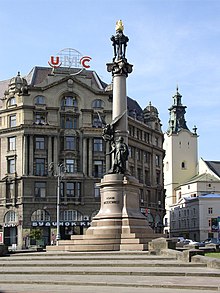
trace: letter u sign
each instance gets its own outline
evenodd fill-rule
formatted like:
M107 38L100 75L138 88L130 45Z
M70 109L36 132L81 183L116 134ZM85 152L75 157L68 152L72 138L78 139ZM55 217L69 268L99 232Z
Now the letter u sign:
M59 56L53 57L55 56L51 56L50 61L48 61L48 63L51 67L55 68L60 67L62 63L60 63L60 59Z

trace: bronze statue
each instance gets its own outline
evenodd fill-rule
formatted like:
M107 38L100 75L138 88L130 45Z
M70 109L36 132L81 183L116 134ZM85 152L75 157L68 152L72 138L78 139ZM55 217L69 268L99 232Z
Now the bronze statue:
M107 124L99 112L97 112L99 119L100 120L102 124L103 132L102 136L105 141L109 141L111 145L111 151L105 155L115 154L114 155L114 157L112 167L108 172L109 173L119 173L124 174L126 171L126 162L128 159L129 152L127 144L124 142L124 138L120 136L119 138L115 140L115 126L118 121L126 114L126 110L120 115L118 116L113 120L111 124Z
M116 35L111 37L111 41L113 42L114 51L114 55L113 62L116 61L123 59L127 59L125 57L127 42L129 41L128 37L123 34L124 27L122 22L120 19L116 24Z
M109 171L108 173L117 173L124 174L126 170L126 161L128 160L129 152L127 144L125 143L123 137L120 136L117 140L112 142L112 150L108 153L105 155L109 155L113 153L114 153L114 158L112 167Z

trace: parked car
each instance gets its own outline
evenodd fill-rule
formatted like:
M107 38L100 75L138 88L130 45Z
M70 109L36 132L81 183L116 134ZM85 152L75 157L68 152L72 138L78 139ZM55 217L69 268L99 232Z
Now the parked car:
M218 238L207 238L206 240L202 241L204 244L212 244L210 243L215 244L220 244L220 239Z
M189 239L179 239L181 240L177 242L176 247L183 247L185 245L196 245L200 246L200 243L196 241Z
M197 245L198 242L194 241L190 239L187 239L183 238L182 240L182 237L178 237L178 242L176 243L176 247L183 247L185 245Z
M199 242L189 239L186 239L183 241L184 245L199 245Z

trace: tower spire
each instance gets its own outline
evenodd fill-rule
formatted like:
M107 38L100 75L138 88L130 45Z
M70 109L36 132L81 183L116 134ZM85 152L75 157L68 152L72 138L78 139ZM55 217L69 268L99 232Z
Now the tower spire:
M186 124L185 116L186 110L184 110L188 107L182 105L182 101L181 100L182 96L179 92L179 89L177 84L176 93L173 97L173 105L169 108L170 114L169 125L168 129L168 133L177 133L182 129L184 129L189 130Z

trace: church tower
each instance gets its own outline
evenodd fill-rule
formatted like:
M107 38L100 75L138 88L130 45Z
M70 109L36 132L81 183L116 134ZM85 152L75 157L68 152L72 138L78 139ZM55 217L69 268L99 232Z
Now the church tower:
M173 97L173 105L169 109L170 114L169 123L168 129L164 135L164 143L163 147L165 151L164 164L164 187L166 191L166 197L165 202L166 214L164 222L165 228L165 232L168 233L170 225L169 218L170 206L178 201L181 195L176 195L175 189L181 184L185 182L197 174L198 156L198 149L197 144L198 136L196 132L196 127L194 127L192 132L188 129L185 118L186 109L187 107L182 105L181 97L182 97L178 91L178 86L176 92L176 93Z

